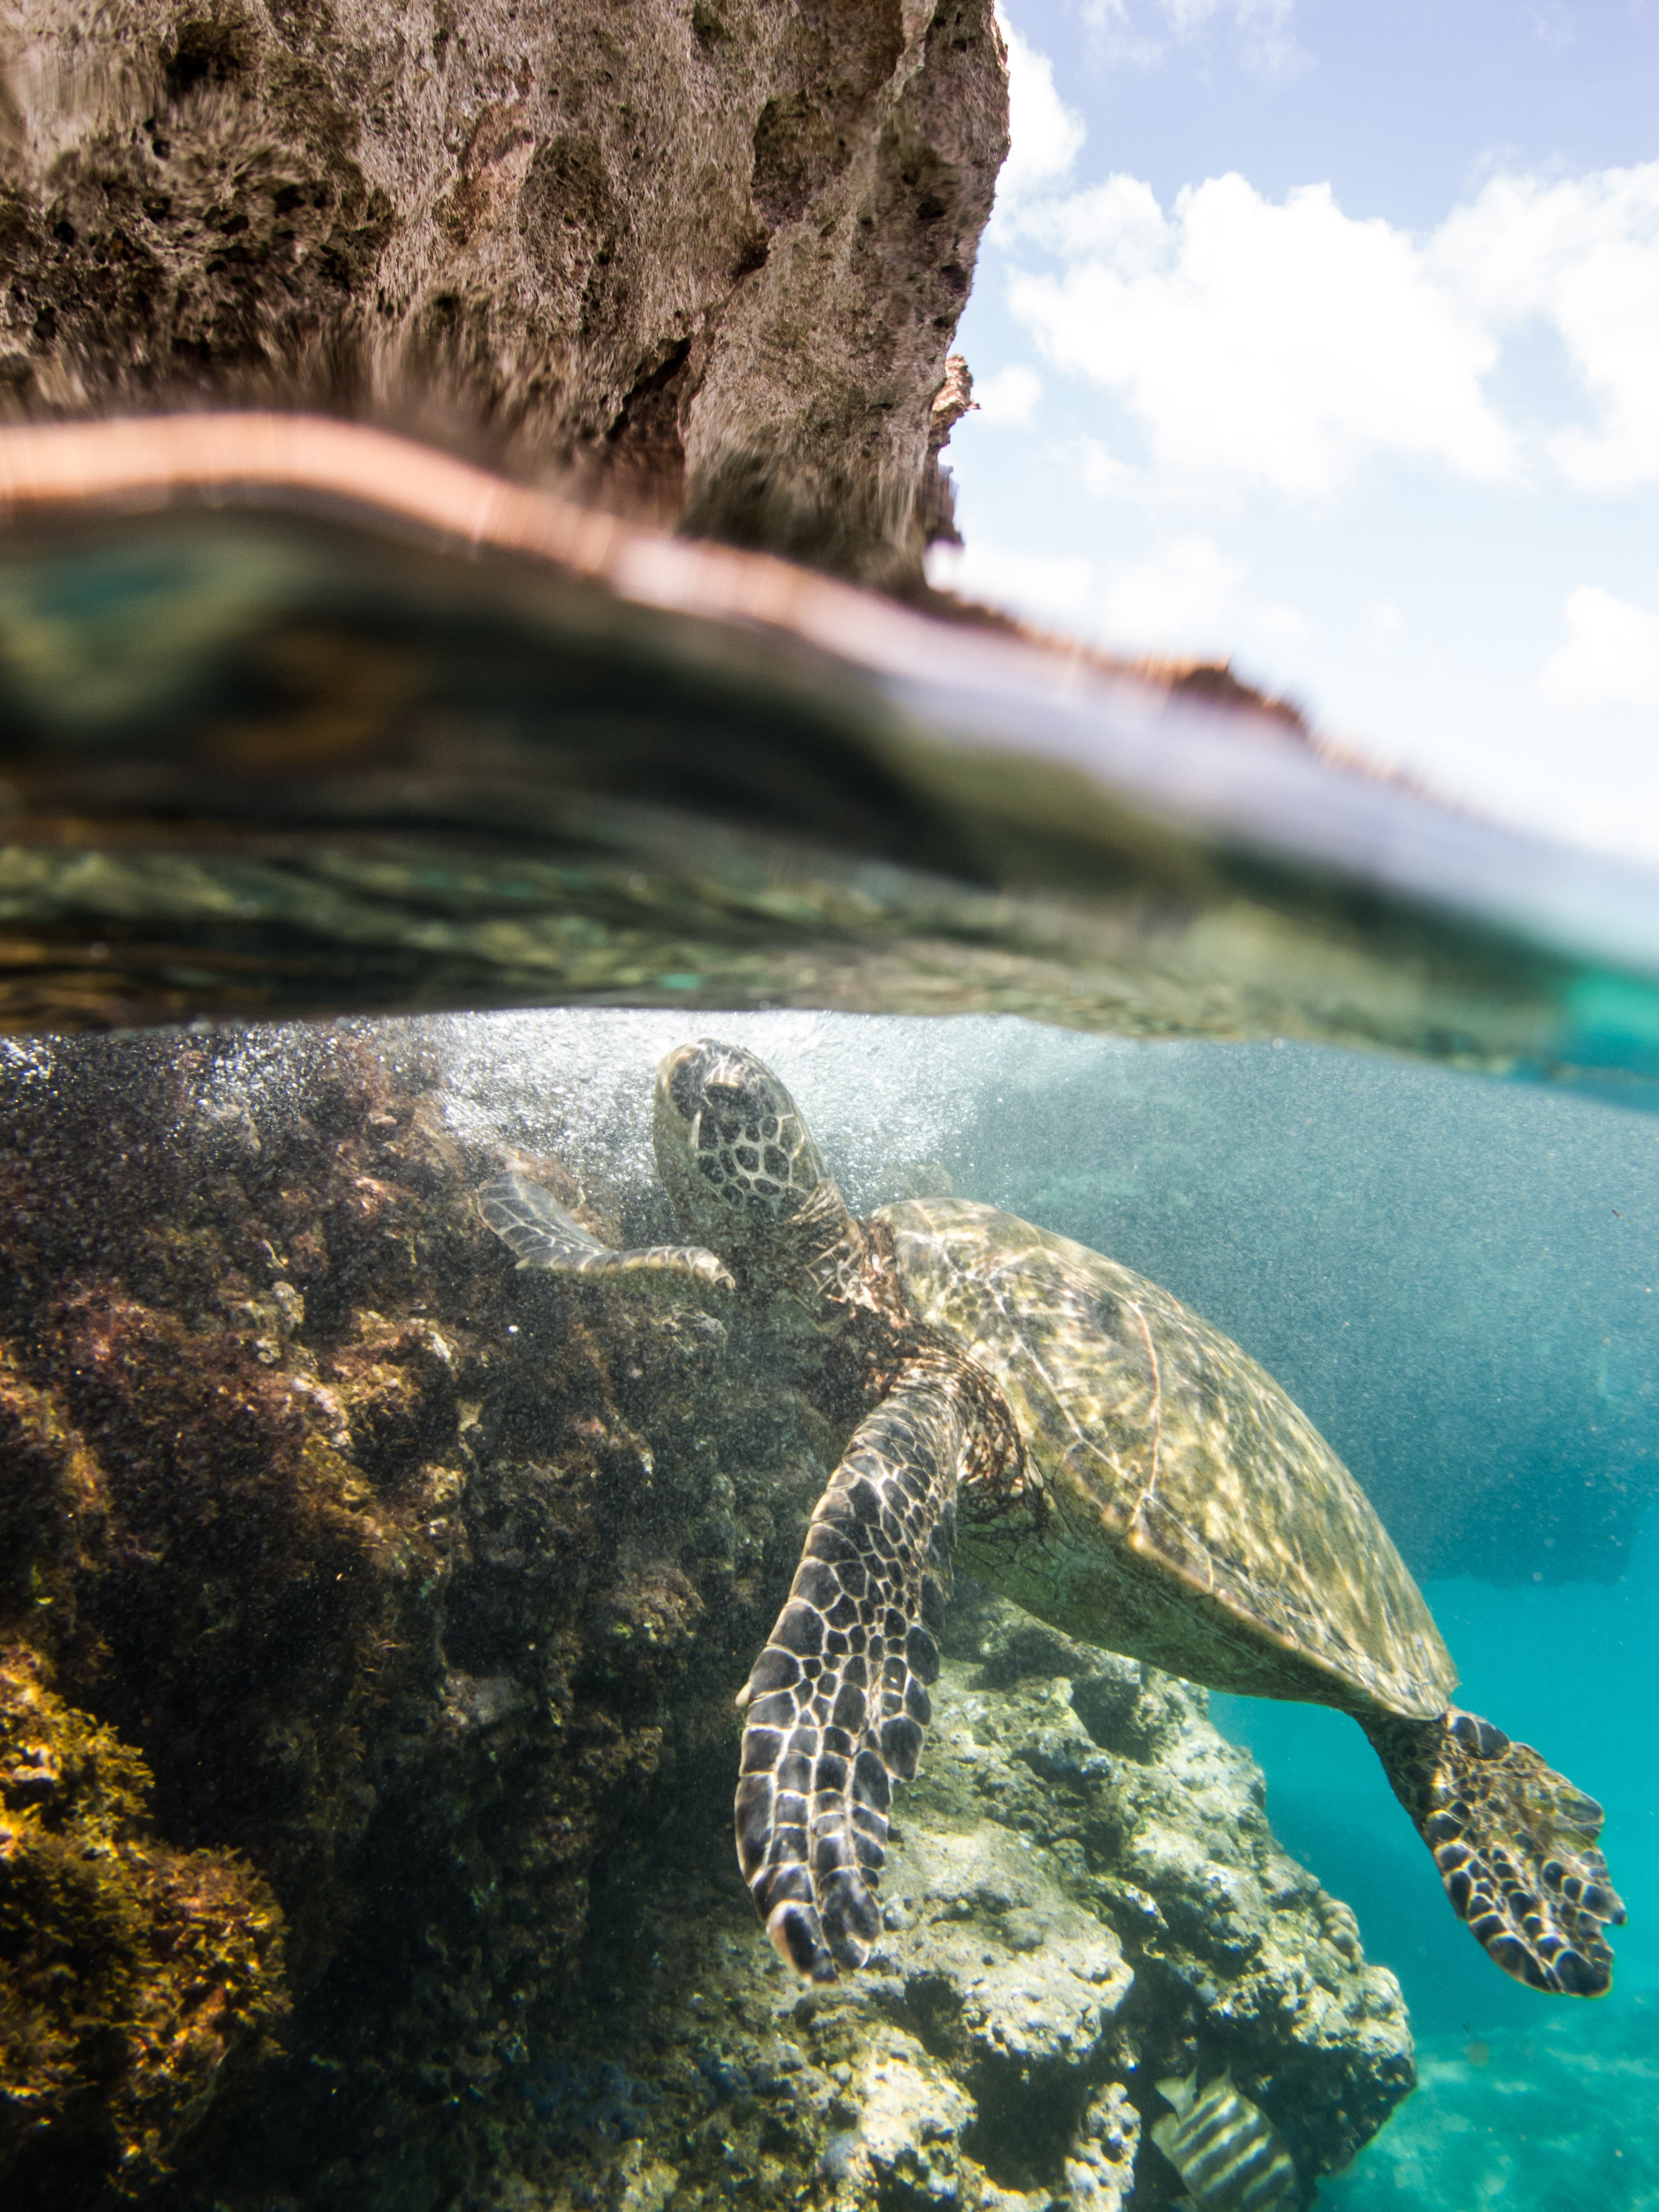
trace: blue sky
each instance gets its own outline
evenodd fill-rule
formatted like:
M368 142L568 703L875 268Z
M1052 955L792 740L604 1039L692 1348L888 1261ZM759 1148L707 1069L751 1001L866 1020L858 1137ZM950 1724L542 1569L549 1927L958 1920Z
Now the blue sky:
M935 553L935 579L1117 649L1231 656L1241 674L1302 700L1322 733L1499 816L1659 861L1659 0L1003 0L1012 75L1014 143L960 336L981 404L951 441L965 553Z

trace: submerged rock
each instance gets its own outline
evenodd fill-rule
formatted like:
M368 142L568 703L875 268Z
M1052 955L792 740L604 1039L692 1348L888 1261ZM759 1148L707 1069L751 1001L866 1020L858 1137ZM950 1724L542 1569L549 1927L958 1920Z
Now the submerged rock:
M935 1762L915 1793L957 1792L961 1820L987 1810L1050 1854L1060 1887L1116 1934L1136 1978L1125 2016L1141 2042L1135 2096L1143 2112L1162 2112L1145 2094L1152 2076L1231 2067L1238 2086L1267 2108L1291 2146L1304 2179L1346 2163L1413 2084L1410 2028L1395 1977L1365 1961L1353 1913L1277 1846L1266 1815L1264 1781L1253 1759L1209 1723L1206 1692L1129 1660L1075 1644L988 1600L976 1635L987 1657L975 1686L949 1693L951 1760ZM1006 1680L1012 1657L1024 1668L1000 1692L989 1684Z
M168 2152L232 2075L269 2044L269 2032L287 2009L280 1913L266 1881L231 1852L179 1850L160 1839L149 1816L149 1778L140 1758L112 1732L53 1696L26 1646L0 1653L0 2091L23 2176L52 2165L68 2185L110 2173L129 2196L155 2185L167 2172Z
M841 1437L742 1322L513 1273L470 1200L489 1159L457 1140L416 1071L388 1067L362 1036L307 1033L77 1044L15 1080L0 1147L0 1328L11 1438L0 1473L0 1639L11 1650L0 1924L7 2033L0 2184L20 2205L127 2199L195 2208L714 2205L1158 2207L1176 2185L1144 2136L1156 2077L1224 2064L1280 2127L1309 2185L1370 2135L1412 2081L1411 2043L1396 1985L1364 1960L1352 1917L1274 1845L1253 1764L1209 1727L1201 1693L1055 1636L963 1587L923 1778L901 1798L883 1895L889 1925L868 1972L827 1990L796 1982L756 1927L732 1856L736 1692L772 1621ZM45 1854L106 1896L119 1937L67 2028L40 1995L64 1929L28 1887ZM569 1184L561 1194L604 1234L653 1231L650 1195Z
M1364 1960L1350 1913L1274 1845L1254 1762L1210 1727L1201 1692L1153 1674L1136 1686L1164 1724L1138 1758L1103 1749L1081 1727L1065 1676L1006 1676L1006 1649L1032 1641L1014 1610L966 1593L975 1632L992 1627L993 1664L947 1658L935 1691L936 1741L921 1778L900 1800L884 1886L888 1930L862 1974L827 1989L801 1984L763 1943L731 1887L678 1889L674 1856L636 1844L626 1893L671 1896L681 1917L642 1933L612 1928L608 1989L587 1988L583 2047L617 2052L660 2087L627 2159L598 2139L521 2154L551 2208L599 2202L633 2162L674 2171L675 2204L828 2203L849 2212L926 2205L1094 2212L1170 2204L1182 2184L1147 2141L1146 2124L1165 2110L1153 2083L1176 2071L1224 2068L1272 2116L1296 2155L1305 2196L1377 2130L1414 2080L1409 2027L1394 1977Z

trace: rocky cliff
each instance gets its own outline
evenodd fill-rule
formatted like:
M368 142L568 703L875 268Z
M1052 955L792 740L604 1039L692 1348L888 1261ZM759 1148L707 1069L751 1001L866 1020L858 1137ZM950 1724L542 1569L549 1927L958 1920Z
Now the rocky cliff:
M964 397L945 367L1008 136L1006 65L988 0L490 0L458 9L448 0L117 0L92 16L69 0L7 0L0 26L0 398L11 414L116 410L207 399L316 406L402 421L694 531L763 545L888 586L915 581L926 536L950 528L933 457Z
M783 2205L1157 2208L1176 2183L1145 2135L1160 2075L1223 2065L1274 2115L1310 2186L1375 2130L1412 2081L1411 2039L1396 1984L1364 1959L1352 1916L1275 1847L1253 1765L1209 1727L1201 1694L1059 1638L965 1589L958 1601L925 1778L900 1802L884 1942L867 1973L829 1992L795 1983L755 1926L731 1850L735 1692L776 1610L839 1437L744 1324L515 1272L469 1202L480 1171L411 1066L387 1066L371 1036L299 1031L9 1048L0 1187L0 2187L17 2207L366 2208ZM561 1183L601 1234L661 1229L649 1193Z

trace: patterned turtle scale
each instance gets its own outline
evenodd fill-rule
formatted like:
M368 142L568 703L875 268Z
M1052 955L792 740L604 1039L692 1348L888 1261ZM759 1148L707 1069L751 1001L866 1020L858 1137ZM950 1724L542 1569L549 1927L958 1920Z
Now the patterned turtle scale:
M951 1199L896 1204L872 1217L889 1236L908 1311L995 1381L1018 1426L1042 1502L1041 1530L1000 1516L977 1522L964 1500L958 1556L1018 1603L1083 1640L1097 1640L1107 1623L1114 1646L1171 1672L1237 1692L1429 1717L1445 1711L1457 1672L1416 1585L1363 1492L1311 1423L1255 1361L1162 1289L1093 1250L989 1206Z

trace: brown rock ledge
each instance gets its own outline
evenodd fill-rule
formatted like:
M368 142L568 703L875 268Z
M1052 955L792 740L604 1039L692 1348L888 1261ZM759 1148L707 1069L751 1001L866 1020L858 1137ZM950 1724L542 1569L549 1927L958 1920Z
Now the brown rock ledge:
M914 586L927 532L939 526L934 407L1008 137L1006 62L987 0L484 0L461 11L445 0L118 0L92 18L71 0L19 0L0 36L0 410L17 414L110 413L188 401L314 407L400 422L694 532L769 547L882 586Z

